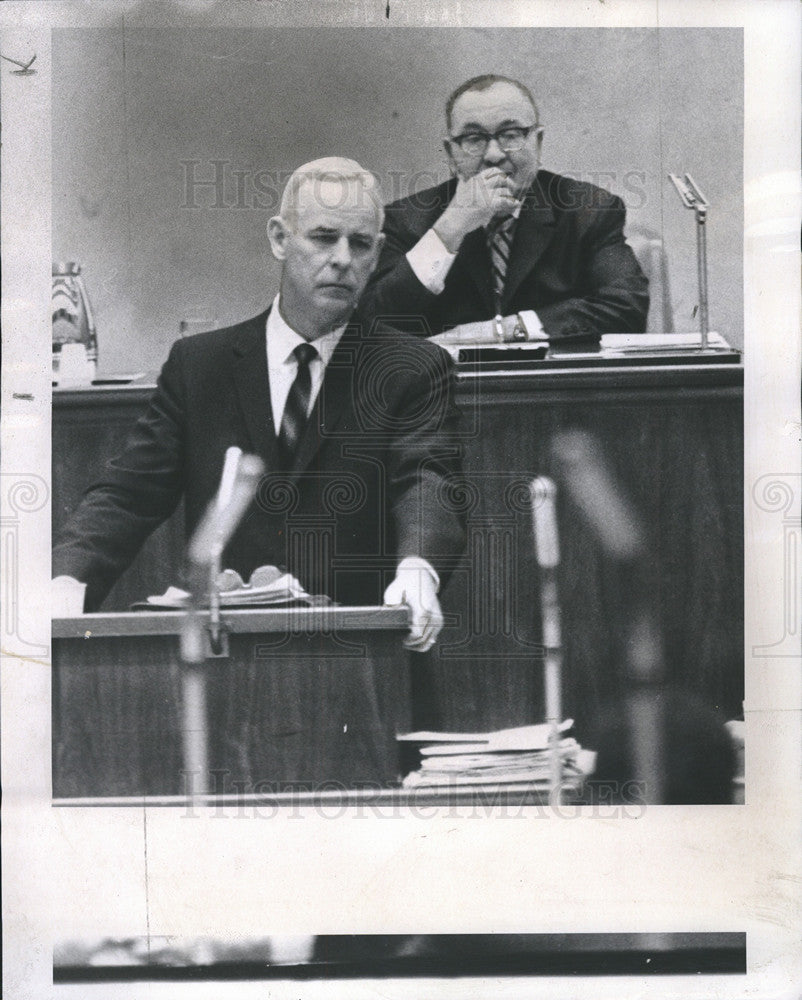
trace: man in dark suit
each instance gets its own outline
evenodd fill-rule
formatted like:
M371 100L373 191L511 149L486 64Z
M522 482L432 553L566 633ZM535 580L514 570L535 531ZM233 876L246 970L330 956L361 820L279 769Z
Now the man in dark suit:
M384 318L419 335L428 336L464 324L533 310L530 335L556 341L574 338L597 338L604 332L643 332L648 309L648 283L623 235L625 209L621 199L598 187L539 169L543 131L534 99L523 83L492 74L468 80L451 95L446 108L448 138L443 142L454 177L449 181L386 206L383 250L359 308L365 316Z
M408 604L413 624L407 644L418 651L431 647L443 622L436 593L462 551L464 535L460 516L448 505L448 480L458 469L451 363L442 349L396 332L389 335L348 322L381 250L382 203L374 178L353 161L330 157L301 167L289 179L278 215L267 223L271 249L282 265L280 292L269 311L242 324L175 342L146 413L137 423L122 454L109 463L104 477L87 492L54 552L53 567L62 589L86 583L85 609L94 611L150 533L185 499L187 532L191 534L216 492L227 447L237 446L262 458L267 469L255 499L224 553L223 563L246 578L259 565L274 564L294 574L309 593L325 593L345 604Z

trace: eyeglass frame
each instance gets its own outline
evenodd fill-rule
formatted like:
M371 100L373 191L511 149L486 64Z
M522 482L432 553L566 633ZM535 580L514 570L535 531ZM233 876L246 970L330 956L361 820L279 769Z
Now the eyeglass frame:
M504 153L516 152L523 148L533 131L538 136L542 136L543 130L543 124L536 123L531 126L507 126L494 133L476 132L465 132L458 136L449 136L448 141L457 145L462 153L468 156L483 156L492 140L496 142ZM505 148L499 138L504 132L516 131L524 133L521 144L511 149ZM469 152L463 148L462 141L471 136L483 137L485 147L475 152Z

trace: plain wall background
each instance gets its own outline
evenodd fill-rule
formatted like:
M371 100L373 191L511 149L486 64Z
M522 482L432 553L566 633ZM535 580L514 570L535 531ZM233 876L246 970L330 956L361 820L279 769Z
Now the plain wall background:
M268 305L277 290L278 270L269 250L264 226L276 207L282 178L302 162L324 155L351 156L379 174L387 201L446 178L443 105L450 90L479 72L499 72L522 80L535 92L545 130L543 166L604 185L626 200L629 227L647 228L664 237L676 330L698 330L694 213L684 209L666 174L690 172L711 203L708 231L710 324L736 346L743 346L743 44L741 29L612 29L312 28L149 30L126 28L121 20L109 28L53 31L53 259L79 261L96 315L101 373L158 370L184 318L219 326L249 317ZM186 187L191 172L197 180L223 179L223 187Z

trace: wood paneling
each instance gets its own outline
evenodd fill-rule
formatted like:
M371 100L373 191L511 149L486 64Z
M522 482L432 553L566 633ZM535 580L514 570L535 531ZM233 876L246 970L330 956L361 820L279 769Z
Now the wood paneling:
M543 719L542 651L539 646L539 598L527 485L535 475L560 476L552 454L552 440L557 431L575 427L593 436L600 457L645 519L652 556L643 574L662 633L668 679L702 697L729 717L741 714L743 693L743 463L740 369L580 374L542 378L485 378L469 405L467 385L463 389L463 407L475 419L476 433L466 448L465 472L470 544L465 572L455 577L443 598L444 609L459 621L444 632L432 659L430 720L446 728L488 729ZM629 626L628 608L622 602L629 583L604 555L596 536L561 488L558 499L561 558L560 576L564 650L564 709L577 720L580 735L588 728L603 703L620 696L621 662Z
M218 794L269 792L290 784L317 789L396 783L400 772L395 734L409 728L407 656L402 646L403 629L316 630L230 634L229 657L206 662L211 792ZM182 754L181 675L177 636L145 634L53 640L53 785L55 797L100 796L182 795L188 791Z

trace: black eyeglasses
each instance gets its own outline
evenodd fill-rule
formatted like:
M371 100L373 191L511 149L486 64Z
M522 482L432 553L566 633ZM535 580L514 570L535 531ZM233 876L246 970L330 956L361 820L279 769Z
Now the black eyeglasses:
M491 140L495 140L503 152L514 152L519 150L523 147L532 131L540 132L542 127L538 124L528 127L506 127L493 134L481 132L466 132L459 136L451 137L450 141L456 143L465 154L472 155L483 155Z

